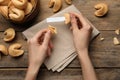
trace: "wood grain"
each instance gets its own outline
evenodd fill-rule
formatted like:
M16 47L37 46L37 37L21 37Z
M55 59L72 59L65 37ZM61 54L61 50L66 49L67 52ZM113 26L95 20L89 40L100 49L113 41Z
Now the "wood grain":
M90 53L89 54L95 68L96 69L99 80L120 80L120 56L120 45L115 46L113 43L113 37L117 37L120 41L120 36L116 35L114 32L114 30L120 27L120 0L73 0L73 3L83 14L85 16L91 21L96 28L100 30L101 34L91 42L90 49ZM0 65L0 80L23 80L25 76L27 68L28 62L28 57L27 41L26 41L22 32L23 31L41 21L54 14L52 11L52 8L48 8L48 1L50 0L39 0L40 4L39 11L40 9L40 11L37 17L32 21L28 23L23 25L19 25L11 23L6 20L0 15L0 44L3 44L7 46L8 47L12 44L17 42L23 44L22 50L23 48L25 51L24 55L18 58L13 58L9 56L5 56L3 55L1 56ZM43 64L42 69L39 73L38 76L38 80L78 80L82 79L82 75L78 58L76 58L67 68L60 73L54 73L50 71L49 72ZM94 16L95 8L94 10L94 5L102 2L107 3L109 7L109 11L108 13L105 17L99 18ZM16 37L13 42L8 43L4 42L3 39L3 32L10 27L11 27L15 29L17 34L16 33ZM69 6L63 1L63 6L61 10ZM100 41L100 37L104 37L105 39L104 41Z
M41 69L43 70L40 70L37 80L42 80L40 79L45 80L83 80L82 78L82 74L81 69L66 69L60 73L54 72L54 73L45 69ZM14 69L2 69L4 70L0 70L0 79L3 80L24 80L25 75L26 73L26 69L16 69L18 70ZM119 73L120 75L120 69L96 69L96 72L98 76L99 80L119 80L120 78Z

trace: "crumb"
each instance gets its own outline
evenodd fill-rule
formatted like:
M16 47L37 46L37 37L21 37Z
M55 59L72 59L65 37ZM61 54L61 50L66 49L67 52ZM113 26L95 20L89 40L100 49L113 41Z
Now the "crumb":
M120 33L120 29L116 29L115 32L118 36Z
M100 41L102 41L106 38L100 38Z
M118 37L114 37L113 40L114 45L119 45L120 43L118 39L116 38Z

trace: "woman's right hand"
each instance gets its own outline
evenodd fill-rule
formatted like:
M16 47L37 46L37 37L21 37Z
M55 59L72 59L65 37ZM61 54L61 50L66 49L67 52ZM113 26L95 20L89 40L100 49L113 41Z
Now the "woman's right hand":
M72 13L74 12L70 13L71 17L71 26L73 34L74 40L74 44L78 53L82 51L88 50L89 43L91 34L92 32L92 28L82 15L83 14Z

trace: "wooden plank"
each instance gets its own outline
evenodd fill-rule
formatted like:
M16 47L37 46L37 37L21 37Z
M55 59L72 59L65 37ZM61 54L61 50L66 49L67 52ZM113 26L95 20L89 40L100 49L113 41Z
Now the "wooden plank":
M39 72L37 80L82 80L82 74L81 69L66 69L64 70L60 73L54 72L54 73L45 69L41 69L43 70L39 70L41 71ZM0 70L0 79L3 80L24 80L25 75L26 73L26 69L21 69L15 70L10 69L6 70ZM120 69L96 69L97 77L98 75L99 80L119 80L120 78L119 73L120 75Z
M90 52L90 54L89 54L93 64L93 66L98 68L101 67L109 67L107 68L112 67L120 67L120 64L118 64L120 61L120 57L119 59L120 55L119 54L120 52ZM80 67L80 63L78 57L67 67Z
M1 57L0 64L0 68L2 68L7 67L5 68L10 67L27 67L28 63L27 53L25 51L24 55L17 58L14 58L8 55L9 56L6 56L2 55Z
M27 41L24 36L21 32L16 32L16 35L13 41L9 42L6 42L3 40L4 36L4 32L0 32L0 44L2 44L6 46L7 47L9 47L11 44L18 43L22 44L22 50L23 48L26 52L27 50Z
M99 0L101 1L95 0L73 0L73 4L89 19L99 30L113 30L117 28L119 28L120 25L119 20L120 22L120 16L119 14L120 8L119 4L120 6L119 0ZM48 8L48 1L50 0L40 0L40 12L36 18L36 19L29 23L24 25L19 25L13 24L7 21L0 15L0 31L3 31L9 27L13 27L14 28L18 31L23 31L29 27L37 23L50 16L54 14L55 13L53 13L51 8ZM95 12L94 5L101 2L104 2L108 4L109 6L109 11L108 15L102 18L99 18L94 16L94 10ZM62 9L66 8L67 7L69 6L67 5L66 5L64 1L62 2L64 3Z
M90 56L92 60L95 67L120 67L120 64L118 64L120 61L120 54L119 56L120 51L119 48L120 50L120 45L117 46L113 45L113 41L112 41L114 36L118 37L119 41L120 40L120 36L118 36L113 32L115 31L101 31L101 35L100 35L94 40L93 41L91 44L90 49ZM22 36L21 32L17 32L17 38L11 43L5 43L2 39L1 37L0 42L0 44L4 44L8 47L11 44L17 42L19 42L23 44L23 49L25 50L25 54L22 57L18 58L11 58L10 56L6 56L8 57L2 55L2 60L0 62L0 67L27 67L27 61L28 63L27 59L28 61L27 56L28 53L27 48L27 44L25 40L24 39L23 34ZM80 65L78 59L76 59L68 66L71 67L80 67ZM104 41L100 41L100 36L102 36L106 39ZM2 32L0 33L1 35L2 33Z
M120 58L118 57L120 57L119 53L105 52L107 53L103 52L97 52L93 53L90 53L90 56L92 60L94 67L98 68L101 67L118 67L119 69L120 65L120 64L117 64L120 62ZM2 54L2 59L0 61L0 66L1 68L6 67L27 67L28 60L27 53L24 53L24 55L18 58L13 58L9 56L3 56ZM80 67L79 59L78 58L76 59L72 62L71 63L68 67L70 68L75 67Z

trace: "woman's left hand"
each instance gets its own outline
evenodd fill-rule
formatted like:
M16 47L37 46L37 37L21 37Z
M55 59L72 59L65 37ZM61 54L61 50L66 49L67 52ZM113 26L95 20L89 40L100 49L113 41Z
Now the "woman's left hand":
M29 58L29 66L35 65L36 66L40 66L42 64L46 57L50 55L51 51L52 47L53 48L52 44L50 40L51 36L51 32L47 29L46 29L39 31L32 39L28 41L28 44L29 48L28 46L29 52L29 56L28 54Z
M40 30L32 39L28 41L28 47L29 55L28 53L29 63L28 69L25 80L36 80L37 75L40 67L44 61L46 57L50 55L51 51L51 50L53 47L50 40L51 36L51 32L47 29L43 29L45 30Z

